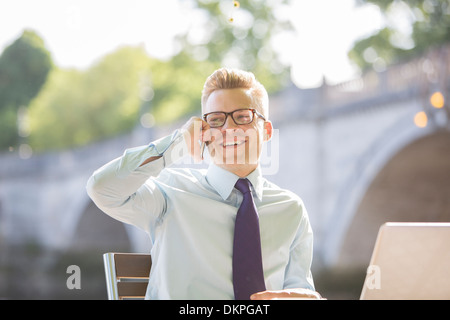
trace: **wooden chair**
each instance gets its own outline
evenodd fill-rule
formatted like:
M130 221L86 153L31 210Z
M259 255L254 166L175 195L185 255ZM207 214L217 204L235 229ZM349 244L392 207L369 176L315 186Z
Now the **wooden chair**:
M122 253L105 253L103 256L107 287L108 299L111 300L136 299L144 299L145 297L152 262L150 254Z

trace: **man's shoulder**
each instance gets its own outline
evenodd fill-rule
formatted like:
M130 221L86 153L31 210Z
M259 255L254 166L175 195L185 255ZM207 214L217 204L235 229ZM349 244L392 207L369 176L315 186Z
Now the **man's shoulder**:
M303 201L300 196L295 193L289 189L283 188L274 183L270 182L266 180L264 183L263 195L262 202L270 207L276 208L277 215L281 218L282 217L287 218L283 221L289 221L290 224L295 225L309 219L306 208Z
M192 182L194 183L200 181L205 177L206 173L206 169L192 168L177 167L175 168L167 168L163 169L157 178L158 181L165 182L171 182L169 181L176 182L176 181L183 182Z
M303 202L300 196L288 189L283 188L276 184L264 178L264 181L263 196L276 197L281 199L279 200L287 200L294 201L299 203L299 205L303 205Z

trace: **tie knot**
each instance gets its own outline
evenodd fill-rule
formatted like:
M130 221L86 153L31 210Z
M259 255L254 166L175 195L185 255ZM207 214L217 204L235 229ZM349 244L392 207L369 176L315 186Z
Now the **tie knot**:
M244 194L250 192L250 183L248 179L238 179L238 180L235 185L235 188L240 191L240 192Z

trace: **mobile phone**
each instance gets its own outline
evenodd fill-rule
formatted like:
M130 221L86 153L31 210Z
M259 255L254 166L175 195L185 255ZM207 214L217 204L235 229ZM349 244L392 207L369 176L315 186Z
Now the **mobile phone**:
M204 150L206 146L206 143L203 141L202 140L201 147L201 157L202 161L204 158L203 153L204 155Z

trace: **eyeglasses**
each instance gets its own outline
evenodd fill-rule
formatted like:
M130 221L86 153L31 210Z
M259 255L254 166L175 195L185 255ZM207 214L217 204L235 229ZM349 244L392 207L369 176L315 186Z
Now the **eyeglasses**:
M213 112L205 114L203 116L204 121L208 123L211 128L220 127L224 125L226 121L228 116L230 115L236 125L244 125L252 123L254 119L255 114L262 119L266 120L264 116L255 109L239 109L232 112Z

